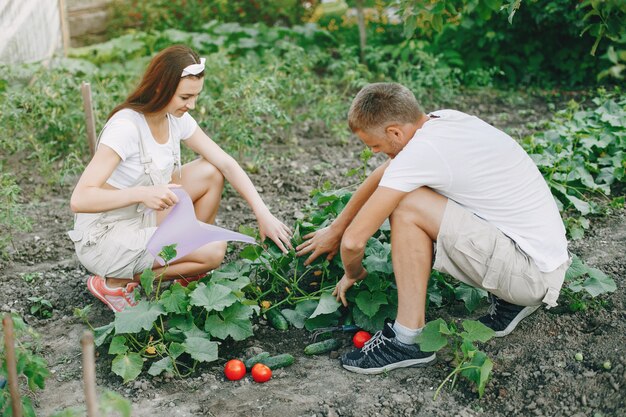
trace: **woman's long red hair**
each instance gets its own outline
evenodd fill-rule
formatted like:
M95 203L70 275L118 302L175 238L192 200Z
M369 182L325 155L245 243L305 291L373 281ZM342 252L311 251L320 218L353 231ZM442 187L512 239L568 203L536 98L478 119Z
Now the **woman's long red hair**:
M183 69L192 64L200 64L200 59L197 53L185 45L173 45L161 51L152 59L137 88L128 96L124 102L114 108L109 115L107 120L120 110L128 108L144 114L155 113L165 108L174 95L180 81ZM196 75L188 75L187 77L203 78L204 71Z

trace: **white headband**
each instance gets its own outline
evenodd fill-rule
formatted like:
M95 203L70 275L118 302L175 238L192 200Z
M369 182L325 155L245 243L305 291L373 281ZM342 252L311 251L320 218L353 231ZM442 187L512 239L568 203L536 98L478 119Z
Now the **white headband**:
M198 64L192 64L183 69L182 73L181 78L186 76L189 75L196 75L204 71L205 67L205 63L206 59L204 58L200 58L200 63Z

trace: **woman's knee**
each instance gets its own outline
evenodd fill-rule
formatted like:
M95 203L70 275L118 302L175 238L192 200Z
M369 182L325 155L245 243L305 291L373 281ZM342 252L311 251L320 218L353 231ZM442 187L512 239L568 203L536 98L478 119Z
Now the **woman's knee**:
M212 164L203 158L201 158L202 170L202 175L206 180L209 188L213 189L216 187L222 188L225 180L224 176L220 170Z
M227 242L214 242L210 244L206 245L206 252L203 257L207 265L210 269L214 269L220 266L223 261L224 260L227 248Z

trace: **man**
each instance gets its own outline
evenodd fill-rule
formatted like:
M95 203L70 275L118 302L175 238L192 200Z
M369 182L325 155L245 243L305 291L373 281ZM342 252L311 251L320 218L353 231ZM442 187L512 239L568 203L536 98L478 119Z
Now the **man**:
M324 252L331 258L340 250L345 273L332 293L346 306L346 290L368 275L362 264L366 243L386 219L390 219L393 269L398 290L398 313L394 324L389 323L363 348L341 357L343 368L360 373L375 374L401 367L425 365L435 360L434 353L421 351L414 340L424 326L427 285L432 268L445 272L470 285L488 290L492 304L490 313L479 319L500 337L509 334L521 320L536 310L543 303L555 307L569 261L564 227L554 200L542 176L528 155L511 137L477 118L454 110L439 110L428 115L422 112L414 96L407 88L395 83L379 83L366 86L355 97L348 114L349 128L375 153L384 152L390 159L374 171L357 190L344 210L330 226L306 236L307 240L297 247L298 255L310 254L307 265Z

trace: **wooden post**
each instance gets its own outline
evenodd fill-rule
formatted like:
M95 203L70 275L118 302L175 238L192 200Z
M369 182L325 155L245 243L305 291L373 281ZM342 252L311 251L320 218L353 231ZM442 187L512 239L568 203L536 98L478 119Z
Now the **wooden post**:
M95 119L92 102L92 97L90 83L86 82L82 82L81 89L83 100L83 105L85 114L85 118L86 128L88 138L89 148L91 156L93 156L95 152L96 142L97 138L96 136Z
M98 417L98 410L96 393L95 372L94 341L93 334L89 331L85 331L81 339L82 353L83 379L87 410L87 417Z
M357 20L359 33L360 49L360 60L362 64L366 64L365 59L366 37L366 27L364 13L364 4L363 0L356 0Z
M68 23L67 16L67 10L65 0L58 0L58 4L60 17L61 30L62 36L62 41L64 56L67 58L70 41L70 36Z
M22 417L22 407L19 390L14 341L14 334L13 321L11 315L7 313L3 319L3 323L5 344L6 361L8 378L9 389L11 398L12 408L12 413L13 417Z

